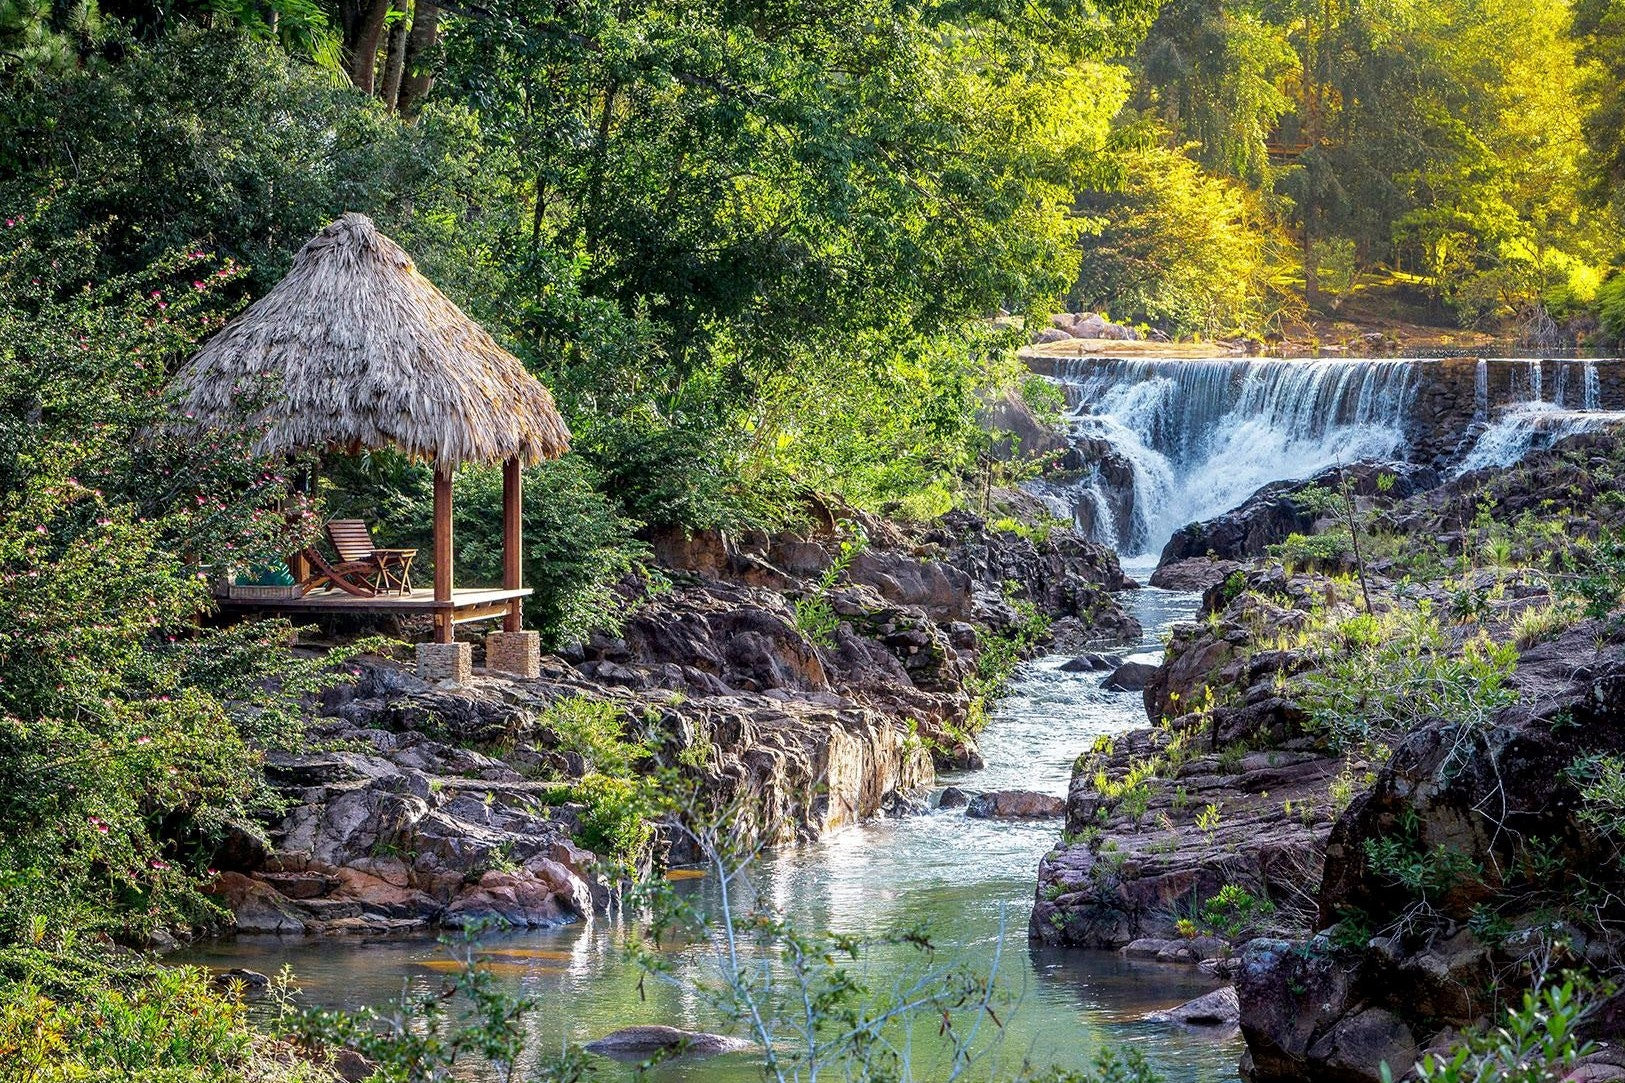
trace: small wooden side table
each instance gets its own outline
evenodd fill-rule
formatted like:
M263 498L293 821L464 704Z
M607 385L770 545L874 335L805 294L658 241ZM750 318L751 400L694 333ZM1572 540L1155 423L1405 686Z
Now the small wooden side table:
M373 555L378 564L378 579L377 588L380 593L393 593L410 594L412 590L410 575L413 562L418 551L414 549L374 549Z

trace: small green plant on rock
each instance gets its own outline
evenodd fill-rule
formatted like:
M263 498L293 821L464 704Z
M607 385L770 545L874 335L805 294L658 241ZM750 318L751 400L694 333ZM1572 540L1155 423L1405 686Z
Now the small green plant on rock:
M867 547L868 538L860 528L852 527L851 536L841 541L837 554L830 565L821 575L814 590L794 602L795 625L800 633L816 646L828 649L835 646L834 634L841 621L830 599L830 593L857 555Z
M1213 846L1215 834L1221 822L1220 803L1210 803L1196 816L1195 824L1205 835L1209 846Z
M556 734L560 751L578 753L592 770L611 778L624 778L631 776L634 763L650 755L651 749L647 741L625 737L622 711L616 704L576 694L556 701L541 712L536 724Z
M1275 906L1268 898L1257 896L1236 884L1227 884L1204 904L1201 914L1203 923L1227 936L1233 937L1257 924L1259 920L1275 913Z
M1129 818L1136 833L1139 831L1143 817L1148 810L1152 794L1151 788L1146 782L1142 781L1123 792L1117 809Z

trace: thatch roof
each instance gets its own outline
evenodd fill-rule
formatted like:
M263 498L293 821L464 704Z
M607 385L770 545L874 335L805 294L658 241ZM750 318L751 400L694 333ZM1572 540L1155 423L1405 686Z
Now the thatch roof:
M567 452L570 434L547 389L416 269L411 259L364 215L345 214L303 246L284 280L211 339L182 369L176 380L184 412L200 424L262 432L255 449L263 455L329 448L353 451L394 446L415 457L432 458L444 473L470 462L498 463L517 456L526 465Z

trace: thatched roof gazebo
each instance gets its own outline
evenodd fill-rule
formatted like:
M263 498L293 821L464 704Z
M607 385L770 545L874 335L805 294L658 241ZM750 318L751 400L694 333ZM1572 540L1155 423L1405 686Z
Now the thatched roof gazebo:
M455 623L490 616L499 605L509 632L520 631L520 551L520 469L568 451L570 435L548 390L418 271L409 256L364 216L351 213L332 223L300 250L287 277L217 334L182 368L175 381L181 408L196 424L255 432L255 451L269 455L324 449L352 453L389 447L434 463L434 586L432 597L362 599L366 608L429 608L435 614L436 642L450 644ZM468 462L504 467L504 580L503 591L455 592L452 581L452 475ZM312 595L278 607L314 609L359 601Z

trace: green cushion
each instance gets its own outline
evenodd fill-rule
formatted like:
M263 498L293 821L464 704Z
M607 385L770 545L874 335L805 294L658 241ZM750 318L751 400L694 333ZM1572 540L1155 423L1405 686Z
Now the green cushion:
M284 562L278 561L272 564L252 567L236 575L235 584L241 586L289 586L294 584L295 580Z

